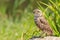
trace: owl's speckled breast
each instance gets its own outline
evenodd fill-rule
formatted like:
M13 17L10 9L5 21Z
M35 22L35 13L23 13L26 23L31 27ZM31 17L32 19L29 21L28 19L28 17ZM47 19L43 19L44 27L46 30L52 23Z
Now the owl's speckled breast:
M37 25L40 20L38 19L40 19L38 15L37 18L35 15L34 20Z

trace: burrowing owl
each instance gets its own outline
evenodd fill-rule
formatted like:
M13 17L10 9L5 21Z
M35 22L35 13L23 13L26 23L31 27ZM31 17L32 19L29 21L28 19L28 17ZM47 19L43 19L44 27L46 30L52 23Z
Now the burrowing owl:
M43 15L41 10L37 9L35 9L34 11L33 9L34 19L34 20L38 28L42 30L43 32L47 34L47 36L53 35L53 32L48 22Z

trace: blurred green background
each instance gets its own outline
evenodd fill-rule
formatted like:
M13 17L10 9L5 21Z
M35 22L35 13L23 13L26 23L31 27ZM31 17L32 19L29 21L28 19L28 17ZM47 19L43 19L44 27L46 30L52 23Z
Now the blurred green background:
M0 40L28 40L34 36L40 36L41 31L39 31L39 30L36 26L34 22L34 20L33 9L37 8L41 10L48 21L52 29L53 29L54 35L59 36L60 36L60 0L0 0Z

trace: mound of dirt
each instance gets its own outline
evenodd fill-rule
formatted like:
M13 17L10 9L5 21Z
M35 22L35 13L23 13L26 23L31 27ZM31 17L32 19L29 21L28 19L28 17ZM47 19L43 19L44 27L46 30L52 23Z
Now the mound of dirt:
M29 40L60 40L60 37L50 36L46 36L48 37L40 38L33 38Z

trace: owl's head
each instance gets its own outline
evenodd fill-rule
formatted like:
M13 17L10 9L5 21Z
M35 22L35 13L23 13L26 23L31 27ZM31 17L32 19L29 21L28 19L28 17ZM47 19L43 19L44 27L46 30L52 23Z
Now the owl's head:
M42 16L43 15L41 10L37 9L34 9L33 12L34 16Z

